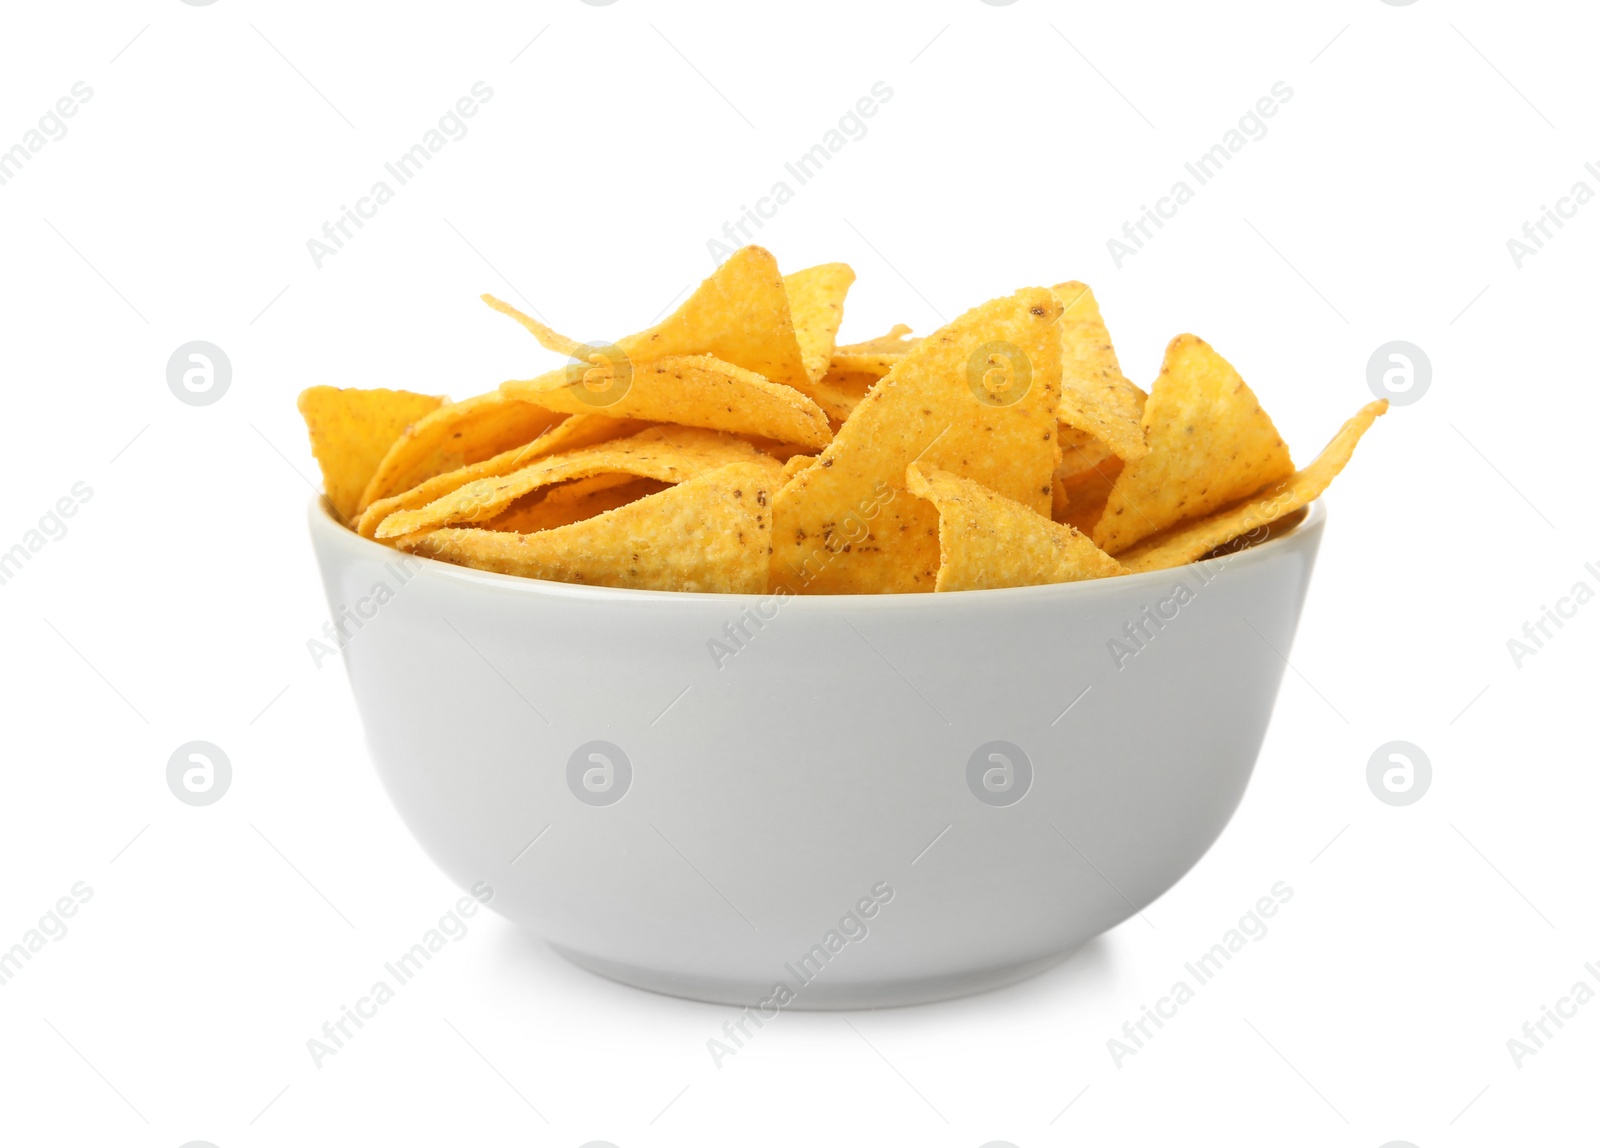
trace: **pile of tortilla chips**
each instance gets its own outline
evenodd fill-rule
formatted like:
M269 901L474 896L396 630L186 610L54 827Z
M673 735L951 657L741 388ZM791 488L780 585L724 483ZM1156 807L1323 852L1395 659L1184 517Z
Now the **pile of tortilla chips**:
M1387 402L1363 406L1311 464L1298 471L1272 422L1235 368L1193 334L1175 337L1149 393L1124 377L1093 293L1080 282L1026 290L985 303L919 340L904 325L860 344L835 344L853 271L832 263L782 276L771 253L753 245L736 252L664 322L608 345L582 345L494 298L483 297L569 363L461 402L395 390L310 387L299 398L331 508L358 533L406 551L503 574L605 586L716 593L883 593L1001 588L1082 580L1182 566L1228 544L1245 545L1319 497Z

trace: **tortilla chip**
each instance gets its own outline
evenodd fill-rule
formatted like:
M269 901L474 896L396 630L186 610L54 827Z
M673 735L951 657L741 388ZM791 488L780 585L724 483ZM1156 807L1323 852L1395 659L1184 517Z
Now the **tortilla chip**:
M845 372L830 368L823 378L811 386L810 396L825 413L831 423L839 424L845 421L882 375L869 372Z
M669 357L615 368L627 372L598 405L585 375L593 376L597 369L573 365L531 380L515 380L502 384L502 393L553 410L579 414L602 406L605 414L760 436L817 447L833 437L825 414L812 400L793 388L772 382L755 373L707 355Z
M357 509L363 511L377 500L411 488L434 476L488 459L498 453L530 442L559 421L561 416L545 408L517 401L495 391L455 403L446 404L411 425L392 445L363 492Z
M766 589L771 492L780 476L780 467L768 460L732 464L702 473L669 489L577 523L526 535L479 529L442 529L408 538L407 550L462 565L526 577L626 588L688 592L762 594Z
M636 364L665 357L708 355L755 373L771 381L804 389L809 381L789 310L788 298L775 258L763 248L751 245L737 250L666 320L652 328L618 340L617 346Z
M522 533L531 533L579 522L669 488L671 484L624 474L607 474L572 481L550 488L547 494L528 496L534 500L520 499L500 514L481 524L484 529Z
M667 428L652 427L629 438L556 454L505 475L473 481L422 507L394 512L377 527L376 538L385 539L456 523L484 521L495 517L523 495L552 484L593 475L620 473L677 483L702 472L732 463L762 458L749 444L733 437L694 428L679 427Z
M1122 566L1072 527L1058 524L1025 506L999 495L979 483L921 464L913 464L907 470L906 485L911 494L931 502L938 511L940 563L934 589L939 592L1038 585L1098 578L1123 573Z
M830 263L816 266L785 276L783 280L794 330L809 383L815 384L827 372L843 310L844 299L855 278L853 270L845 263Z
M1063 347L1063 376L1060 421L1096 438L1118 457L1131 462L1148 453L1141 421L1146 398L1144 391L1122 375L1112 342L1091 289L1081 283L1071 280L1052 289L1065 308L1061 323Z
M438 409L447 400L400 390L341 388L316 385L301 392L297 406L306 423L313 453L322 472L325 496L343 521L349 523L355 517L363 492L392 445L414 423Z
M571 415L550 427L532 441L514 447L473 465L461 467L433 477L399 494L373 502L362 513L356 529L363 537L374 538L379 524L392 512L420 508L472 481L508 474L538 459L561 451L595 444L635 434L647 425L639 420L616 419L594 414Z
M1137 572L1170 568L1192 562L1220 546L1258 530L1300 509L1318 498L1349 461L1361 436L1388 407L1388 400L1378 400L1368 404L1344 424L1318 458L1284 482L1277 483L1238 506L1177 527L1128 550L1121 559L1130 571Z
M579 352L585 350L584 345L553 330L548 326L493 296L486 293L479 297L493 309L514 319L530 332L547 349L582 362L588 362L588 354Z
M774 507L772 584L807 593L864 593L932 591L938 569L937 512L928 503L904 496L905 468L918 460L976 480L1040 513L1048 512L1058 451L1056 413L1060 372L1060 337L1053 325L1062 309L1047 290L1033 288L981 305L921 342L862 401L818 459L781 489ZM1000 405L977 384L995 370L996 347L1009 346L1016 352L1009 405Z
M1053 520L1068 525L1091 537L1108 501L1110 493L1125 464L1114 456L1091 468L1068 476L1057 474L1051 513Z
M836 346L836 352L844 354L907 354L921 340L910 337L912 328L903 324L895 324L888 333L858 343Z
M1150 452L1123 468L1093 535L1098 546L1114 555L1186 518L1199 518L1295 473L1287 446L1247 385L1231 365L1200 338L1185 333L1172 340L1141 420Z

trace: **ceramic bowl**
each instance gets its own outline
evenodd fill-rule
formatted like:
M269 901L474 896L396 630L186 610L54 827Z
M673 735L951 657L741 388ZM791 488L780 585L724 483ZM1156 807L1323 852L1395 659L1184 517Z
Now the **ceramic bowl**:
M778 598L629 591L522 579L405 556L342 528L318 501L310 511L311 534L333 614L349 637L342 651L374 763L395 806L424 850L460 886L489 885L491 907L584 968L643 989L758 1009L876 1007L942 999L1002 985L1041 971L1158 898L1203 856L1240 802L1268 724L1323 531L1321 506L1262 544L1178 569L1074 584L947 594Z

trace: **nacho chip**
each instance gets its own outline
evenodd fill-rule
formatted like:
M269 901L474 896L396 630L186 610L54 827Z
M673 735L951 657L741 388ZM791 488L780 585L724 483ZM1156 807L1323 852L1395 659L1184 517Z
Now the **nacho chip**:
M527 496L534 500L521 499L493 518L481 524L484 529L522 533L531 533L579 522L669 488L673 484L624 474L607 474L572 481L552 488L543 497Z
M615 587L691 592L760 594L766 590L771 492L781 473L778 465L768 460L732 464L702 473L669 489L577 523L530 534L467 528L442 529L409 538L406 549L461 565L520 576Z
M786 482L797 474L806 469L817 461L816 456L795 455L783 463L783 481Z
M912 328L903 324L896 324L885 334L865 341L836 347L837 352L843 354L893 354L902 355L907 353L921 340L910 337Z
M376 538L385 539L451 524L482 521L495 517L523 495L552 484L593 475L619 473L677 483L705 471L736 462L762 459L752 446L736 438L695 428L675 427L670 429L653 427L629 438L556 454L505 475L473 481L422 507L394 512L377 527Z
M475 464L458 468L433 477L399 494L377 500L364 510L357 525L358 534L374 539L379 524L391 513L424 506L472 481L508 474L550 454L629 436L643 430L647 424L638 420L616 419L594 414L571 415L548 429L534 439Z
M905 482L910 493L933 504L938 512L940 563L934 589L939 592L1038 585L1090 579L1123 573L1122 566L1072 527L1057 524L1028 507L1001 496L977 482L919 463L909 466Z
M530 442L561 419L559 415L545 408L517 401L495 391L459 402L446 404L411 425L391 447L368 483L357 508L363 511L377 500L411 488L434 476L488 459L501 452Z
M1150 453L1123 468L1094 532L1096 545L1114 555L1186 518L1201 517L1294 474L1289 451L1253 393L1232 366L1197 336L1185 334L1172 340L1141 420Z
M844 299L855 278L853 270L845 263L829 263L796 272L783 278L790 313L808 382L814 384L827 372L843 310Z
M1240 505L1182 525L1129 549L1121 558L1130 571L1137 572L1170 568L1194 561L1220 546L1262 528L1300 509L1318 498L1349 461L1361 436L1388 407L1388 400L1378 400L1368 404L1344 424L1318 458L1302 470L1250 498Z
M804 389L809 381L789 309L788 297L774 257L762 247L748 246L735 251L670 317L650 329L618 340L617 346L635 364L666 357L709 355L775 382Z
M833 437L824 412L810 399L790 386L777 384L753 372L707 355L670 357L618 367L627 374L612 378L599 403L591 387L596 369L574 364L531 380L514 380L502 384L502 393L549 409L572 413L594 412L599 406L610 417L626 417L753 435L818 447Z
M547 349L586 363L589 359L588 353L581 353L584 345L553 330L548 326L493 296L486 293L479 297L493 309L514 319L530 332Z
M1082 283L1070 281L1051 288L1065 309L1061 323L1063 347L1063 375L1060 421L1093 436L1124 461L1134 461L1148 453L1141 421L1146 398L1144 391L1122 375L1115 351L1092 291Z
M1091 537L1108 501L1110 493L1125 464L1119 459L1112 457L1088 469L1068 476L1057 474L1051 513L1053 520L1068 525Z
M830 422L838 424L845 421L881 376L872 372L852 371L841 371L830 368L823 378L812 386L810 396L825 413Z
M314 386L301 392L297 406L306 423L312 450L322 472L324 491L331 506L347 524L353 520L364 490L395 441L414 423L438 409L447 400L398 390L341 388Z
M780 492L774 506L773 585L810 593L932 591L938 567L937 512L926 502L904 496L905 468L919 460L978 481L1042 514L1048 512L1058 451L1056 412L1060 371L1060 337L1053 325L1062 309L1046 289L1027 289L976 308L921 342L864 399L814 465L798 473Z

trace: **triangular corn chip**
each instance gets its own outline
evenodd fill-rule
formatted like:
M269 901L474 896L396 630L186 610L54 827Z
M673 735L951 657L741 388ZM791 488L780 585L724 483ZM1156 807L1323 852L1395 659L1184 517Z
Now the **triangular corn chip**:
M1124 466L1093 533L1098 546L1114 555L1186 518L1201 517L1294 474L1287 446L1247 385L1231 365L1200 338L1185 333L1172 340L1144 410L1142 421L1149 454Z
M545 496L525 505L520 500L481 526L486 529L527 534L572 524L618 508L641 498L668 488L671 484L624 474L609 474L571 481L551 488Z
M463 565L520 576L615 587L691 592L759 594L766 590L771 493L781 476L781 468L768 459L725 466L699 475L669 489L577 523L529 534L479 529L444 529L412 536L403 543L408 550Z
M920 340L910 337L912 328L903 324L896 324L886 334L853 344L837 345L836 352L843 354L893 354L902 355L909 352Z
M452 524L484 521L495 517L523 495L552 484L593 475L619 473L678 483L702 472L732 463L761 458L753 447L739 439L709 431L684 427L664 428L652 427L629 438L556 454L505 475L473 481L424 506L391 514L377 527L376 538L386 539Z
M811 386L810 396L833 423L843 423L882 375L869 372L841 372L830 368L823 378Z
M562 451L612 440L634 434L646 427L641 420L616 419L594 414L579 414L570 416L546 430L536 438L477 463L434 476L403 492L374 502L363 511L356 529L365 537L375 537L378 525L392 512L420 508L472 481L509 474L541 458Z
M313 454L322 470L325 495L334 509L346 523L353 521L365 489L395 441L407 431L407 427L438 409L446 399L390 389L343 389L317 385L301 392L297 406L306 422Z
M919 343L863 400L816 462L784 485L774 506L773 584L811 593L932 591L938 567L937 511L904 493L906 467L919 460L973 479L1044 514L1050 507L1052 478L1058 458L1056 413L1060 372L1060 337L1054 325L1062 310L1048 290L1034 288L983 304Z
M792 322L809 383L814 384L826 374L843 314L844 299L855 278L853 270L845 263L829 263L795 272L783 278Z
M762 247L748 246L735 251L670 317L648 330L620 339L616 345L635 365L668 356L709 355L777 382L804 389L809 381L789 311L788 297L774 257Z
M1081 283L1070 280L1051 289L1065 308L1061 322L1063 349L1063 374L1060 421L1098 438L1115 455L1130 462L1142 457L1147 451L1141 421L1146 393L1122 375L1115 350L1091 289Z
M1026 586L1085 580L1123 573L1122 566L1072 527L1058 524L1026 506L1000 496L980 483L920 464L909 466L906 479L909 493L933 503L939 516L940 563L934 589L939 592Z
M363 511L375 501L412 488L427 479L489 458L501 452L530 442L558 421L561 416L545 408L517 401L495 391L455 403L446 404L414 423L394 442L365 488L357 509Z
M503 394L553 410L574 413L601 411L611 417L626 417L754 435L815 447L826 444L833 436L822 408L795 388L772 382L757 373L707 355L680 355L651 360L588 366L573 364L530 380L512 380L501 385Z
M479 297L493 309L514 319L530 332L544 347L557 353L587 362L587 354L580 353L584 345L555 331L536 319L487 293Z
M1360 438L1378 417L1387 412L1388 400L1379 400L1366 405L1340 429L1317 459L1287 480L1258 493L1243 504L1199 520L1182 524L1125 552L1120 559L1131 572L1164 569L1186 564L1229 542L1275 522L1318 498L1348 462Z

